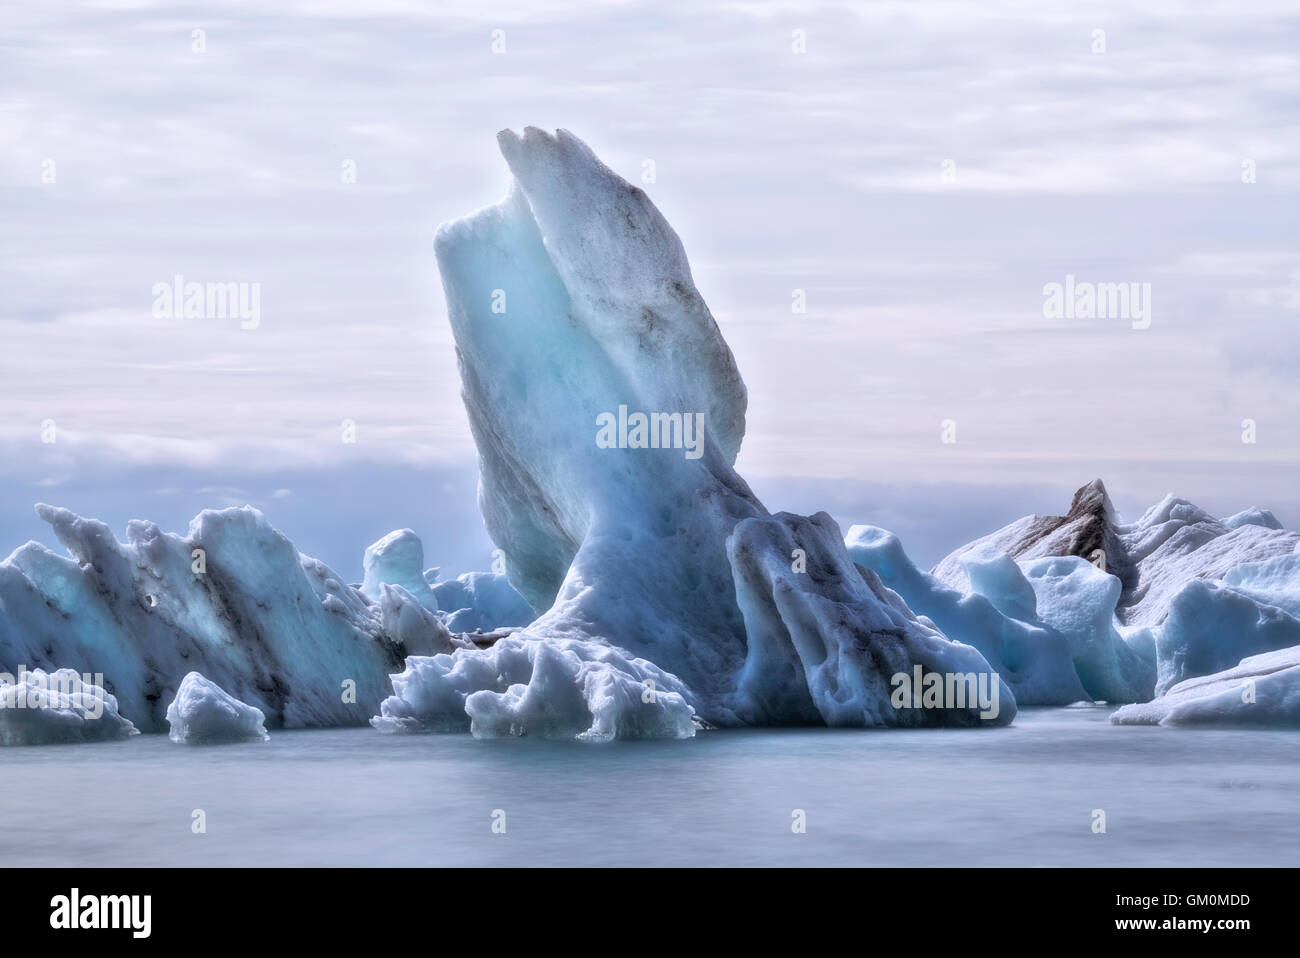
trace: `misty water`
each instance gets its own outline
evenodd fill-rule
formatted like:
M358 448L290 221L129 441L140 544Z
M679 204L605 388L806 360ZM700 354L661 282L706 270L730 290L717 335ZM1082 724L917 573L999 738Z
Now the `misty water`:
M519 739L482 741L463 735L387 736L368 729L274 732L269 743L211 747L180 746L157 734L117 743L0 749L3 792L0 838L7 865L81 865L800 865L895 866L918 865L1300 865L1300 732L1112 727L1108 708L1024 709L1007 729L904 731L802 729L718 731L677 742L622 742L601 746ZM1106 834L1092 832L1095 808L1106 811ZM206 814L206 834L192 833L193 810ZM791 830L796 808L806 813L806 834ZM504 811L505 834L491 830L496 810Z

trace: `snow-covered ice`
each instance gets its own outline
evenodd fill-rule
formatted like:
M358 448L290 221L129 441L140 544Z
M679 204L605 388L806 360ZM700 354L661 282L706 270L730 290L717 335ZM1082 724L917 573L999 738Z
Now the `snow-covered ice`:
M1251 524L1279 530L1283 528L1282 524L1270 510L1254 507L1250 507L1221 520L1222 524L1229 529L1234 529L1240 526Z
M1174 686L1163 695L1149 702L1124 706L1112 714L1111 722L1121 725L1276 727L1300 727L1300 645L1246 658L1236 666L1214 674L1189 679Z
M407 659L405 672L392 677L394 695L383 703L382 714L371 719L374 727L387 732L470 732L479 737L529 736L599 742L619 738L685 738L695 734L694 710L688 702L689 693L678 679L646 661L632 657L603 642L551 635L543 639L506 636L486 649Z
M190 672L184 677L173 700L167 709L166 718L170 726L169 737L173 742L195 745L229 743L248 741L267 741L269 737L264 725L265 717L262 710L239 701L197 672Z
M933 574L949 586L963 592L970 590L961 561L962 554L979 545L989 545L1018 559L1072 555L1093 561L1104 561L1106 571L1120 578L1122 590L1116 612L1124 626L1157 626L1165 619L1175 596L1192 578L1220 579L1240 565L1294 553L1300 545L1300 534L1282 528L1269 511L1253 507L1221 521L1187 500L1170 494L1147 510L1135 523L1121 524L1101 481L1096 479L1078 490L1065 517L1028 516L954 551L934 567Z
M87 681L72 669L60 669L49 673L39 668L6 676L6 682L0 686L0 745L33 745L115 740L139 734L133 724L119 713L116 698L92 681Z
M1151 629L1159 668L1157 692L1162 693L1189 678L1208 675L1229 668L1243 658L1300 644L1300 555L1293 554L1235 566L1220 580L1192 579L1174 596L1167 619Z

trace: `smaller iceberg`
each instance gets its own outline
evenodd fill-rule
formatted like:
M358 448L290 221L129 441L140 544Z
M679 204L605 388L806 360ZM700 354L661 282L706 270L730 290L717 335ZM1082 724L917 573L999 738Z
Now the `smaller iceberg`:
M196 745L270 740L264 725L265 716L262 710L239 701L199 673L191 671L183 679L175 697L166 712L166 719L170 726L169 737L173 742Z
M433 584L432 589L439 609L444 610L447 628L452 632L489 632L503 628L527 626L536 618L536 614L521 594L514 589L506 575L488 572L471 572L460 575L456 579Z
M16 681L0 685L0 746L74 743L123 739L140 733L131 722L119 714L116 698L101 687L85 680L73 669L60 669L50 673L40 669L20 672Z
M391 532L365 549L363 560L364 579L359 591L372 601L380 601L381 587L386 584L400 586L432 611L437 611L436 603L423 571L423 544L413 529L406 528Z
M918 615L926 617L950 639L975 646L1007 682L1020 705L1064 705L1086 699L1123 703L1150 699L1155 681L1154 657L1135 650L1116 629L1114 614L1121 591L1120 579L1075 556L1042 557L1017 562L992 541L978 544L957 559L970 592L962 592L914 566L896 535L872 526L854 525L844 541L854 561L878 575Z
M405 671L392 677L394 695L385 700L371 724L382 732L470 732L478 738L529 737L597 742L633 738L687 738L694 735L696 725L689 691L675 676L600 641L549 636L545 639L506 636L486 649L460 650L452 654L407 657Z
M1205 726L1238 727L1300 727L1300 645L1246 658L1233 668L1210 675L1189 679L1174 686L1164 695L1150 702L1124 706L1111 715L1112 723L1119 725Z

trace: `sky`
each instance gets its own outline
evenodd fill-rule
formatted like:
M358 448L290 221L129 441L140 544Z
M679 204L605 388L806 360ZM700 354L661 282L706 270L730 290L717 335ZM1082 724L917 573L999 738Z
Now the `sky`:
M308 552L359 578L362 548L394 527L411 526L425 539L426 562L452 572L486 567L491 547L476 516L474 456L431 242L438 223L499 200L509 183L494 137L501 128L568 128L651 197L682 237L698 285L733 350L749 389L748 431L737 467L769 506L889 526L923 562L1026 512L1063 512L1075 487L1100 475L1128 520L1169 491L1224 514L1258 504L1300 527L1300 336L1300 11L1293 2L1121 3L621 3L350 0L287 3L4 2L0 26L0 555L31 537L52 541L30 509L47 500L122 526L138 515L180 532L197 509L253 503ZM261 321L155 316L156 284L186 281L259 284ZM1149 326L1131 317L1049 317L1043 288L1066 278L1149 289ZM355 422L355 444L341 441L342 421Z

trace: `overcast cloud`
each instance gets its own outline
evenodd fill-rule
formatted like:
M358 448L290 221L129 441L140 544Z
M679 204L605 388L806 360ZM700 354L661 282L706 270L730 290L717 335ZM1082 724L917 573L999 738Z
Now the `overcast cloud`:
M718 4L440 3L340 0L299 4L5 3L0 23L0 532L26 530L31 502L111 475L121 499L94 502L110 517L169 509L156 492L183 474L189 503L237 501L246 490L276 518L279 474L299 476L295 522L338 512L336 475L438 476L437 489L397 479L411 517L465 540L447 551L481 549L476 533L429 517L473 512L472 451L431 243L437 223L499 199L508 183L493 137L501 127L566 127L587 141L616 171L643 185L683 238L699 285L737 356L751 393L742 472L778 497L831 479L853 522L873 508L905 525L926 509L921 484L946 500L1022 513L1028 487L1060 496L1098 474L1133 508L1170 490L1234 510L1258 502L1300 522L1295 477L1300 460L1297 323L1300 318L1300 14L1293 3L1069 3ZM179 274L192 281L260 283L261 326L242 330L237 320L154 318L152 287ZM1045 319L1043 285L1077 280L1151 284L1151 328L1120 319ZM357 422L357 444L340 443L341 420ZM354 529L338 553L363 546L369 531ZM943 419L955 421L957 443L939 442ZM1242 443L1242 420L1256 420L1257 443ZM45 421L57 424L57 443L40 442ZM805 291L807 312L792 313L794 290ZM504 30L505 53L492 52L492 30Z

